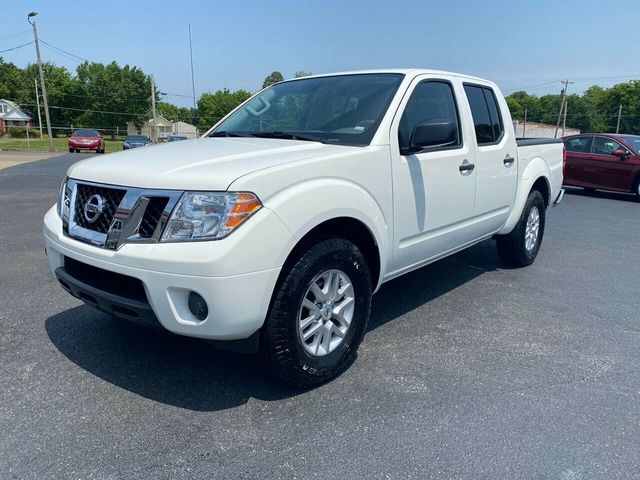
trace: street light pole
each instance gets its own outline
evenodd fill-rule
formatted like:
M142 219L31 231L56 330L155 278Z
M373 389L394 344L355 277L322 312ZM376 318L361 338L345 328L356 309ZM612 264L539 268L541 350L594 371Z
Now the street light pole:
M29 23L32 25L33 29L36 52L42 91L44 108L45 110L45 117L47 125L47 130L49 141L49 152L55 152L50 119L47 95L44 76L41 59L38 39L36 25L35 21L31 22L31 18L37 15L37 12L30 12L27 17Z
M156 144L158 140L157 129L157 117L156 108L155 87L155 83L153 74L150 75L151 85L151 93L152 115L152 123L153 121L152 129L153 127L152 134L152 141Z

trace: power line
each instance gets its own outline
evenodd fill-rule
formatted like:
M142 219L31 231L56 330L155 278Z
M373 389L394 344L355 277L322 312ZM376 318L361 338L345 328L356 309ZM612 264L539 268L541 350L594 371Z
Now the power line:
M19 49L25 47L34 43L34 41L31 41L8 49L2 50L0 50L0 53L2 53Z
M57 51L47 45L43 44L44 48L53 53L59 55L65 59L70 61L75 62L78 64L82 63L82 62L73 57L70 56Z
M24 31L10 35L4 37L0 37L0 40L5 40L13 38L24 35L25 34L30 32L30 30L24 30Z
M90 60L84 58L74 54L62 49L42 40L40 40L41 43L68 56L73 57L79 60L89 62Z

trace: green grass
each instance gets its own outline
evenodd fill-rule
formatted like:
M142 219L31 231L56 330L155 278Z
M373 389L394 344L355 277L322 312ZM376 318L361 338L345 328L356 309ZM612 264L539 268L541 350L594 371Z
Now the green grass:
M42 139L38 138L31 138L28 143L26 138L14 138L3 136L0 139L0 150L31 152L47 152L49 149L49 143L46 137ZM68 145L66 136L58 138L54 138L54 147L57 153L68 153ZM114 152L122 150L122 141L105 139L105 149L107 153Z

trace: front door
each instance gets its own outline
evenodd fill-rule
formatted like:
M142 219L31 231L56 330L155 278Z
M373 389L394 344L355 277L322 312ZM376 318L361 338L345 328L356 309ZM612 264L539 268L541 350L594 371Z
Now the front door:
M425 263L472 240L469 225L474 212L475 192L474 150L470 132L461 124L457 99L464 95L461 84L456 84L446 80L421 76L414 81L404 99L392 124L391 139L394 209L394 273L400 273ZM411 136L417 124L432 120L440 120L454 123L457 127L456 139L448 144L430 148L417 153L408 154L405 149L409 146Z
M593 141L591 162L592 168L588 170L588 183L601 188L628 191L630 190L632 179L632 174L635 167L629 160L633 155L627 148L611 138L596 136ZM617 150L622 150L627 152L627 157L620 157L612 154Z

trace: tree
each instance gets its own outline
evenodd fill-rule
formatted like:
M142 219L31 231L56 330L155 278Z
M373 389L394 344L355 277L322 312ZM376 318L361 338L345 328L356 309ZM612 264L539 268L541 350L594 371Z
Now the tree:
M304 71L298 71L294 73L294 78L300 78L309 76L314 75L310 72Z
M81 94L75 80L66 68L57 66L50 62L43 62L43 70L47 89L50 117L54 135L65 135L69 126L80 113L77 109L83 108ZM16 100L33 118L37 120L37 106L34 81L37 77L41 108L43 108L42 93L38 68L36 64L29 64L22 71L22 81L23 89L18 93ZM44 123L44 114L42 118Z
M92 126L98 128L112 128L125 126L127 122L132 121L139 125L150 117L151 101L150 95L151 89L150 77L144 73L141 69L127 65L121 67L114 61L107 65L96 63L85 62L77 67L77 79L83 100L85 111L77 118L77 122L85 126ZM155 96L159 100L159 93L156 89Z
M173 121L178 120L188 122L192 122L195 117L197 117L197 113L193 109L185 107L178 107L170 103L164 102L158 102L156 105L156 109L159 115L163 116L167 119Z
M251 96L250 92L244 90L240 90L233 92L225 88L214 93L203 93L198 102L198 112L199 116L198 123L198 129L203 132L207 130L216 123L237 106L246 100Z
M0 59L0 98L4 98L10 100L17 100L18 96L18 92L24 89L23 81L24 81L22 68L21 69L11 62L6 63L1 56Z
M273 84L280 82L284 80L284 78L281 72L277 71L274 71L268 75L263 82L262 87L263 88L265 88Z

